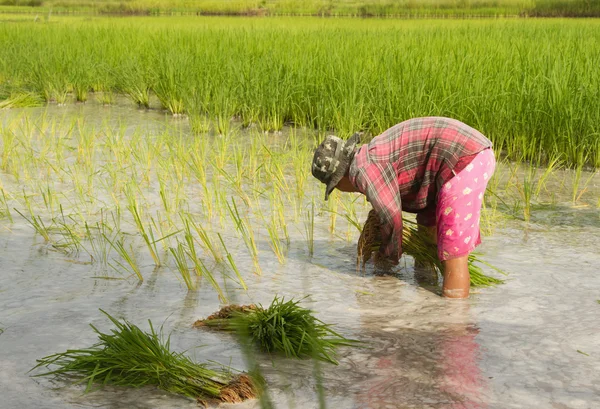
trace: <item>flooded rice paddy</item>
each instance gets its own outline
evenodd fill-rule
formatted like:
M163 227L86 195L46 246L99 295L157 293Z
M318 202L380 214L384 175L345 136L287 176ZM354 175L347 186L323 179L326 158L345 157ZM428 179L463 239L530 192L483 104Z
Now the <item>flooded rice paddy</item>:
M179 197L162 199L158 156L152 157L150 179L136 192L146 220L156 219L156 231L177 233L161 242L157 252L163 265L156 267L130 217L125 196L110 197L110 182L103 186L97 178L110 178L103 171L107 157L81 162L48 154L48 163L85 164L94 168L93 188L80 199L71 181L48 178L48 174L60 175L60 171L45 171L36 161L19 165L31 173L17 180L8 168L0 174L9 209L17 208L32 221L24 196L30 197L31 212L58 230L62 204L63 219L80 237L84 220L90 224L107 219L135 255L143 281L130 271L122 258L109 249L106 264L100 263L86 240L63 248L67 235L50 230L50 241L35 233L31 223L14 211L0 219L0 408L193 408L195 402L150 388L138 390L109 387L84 395L83 388L28 375L38 358L70 348L88 347L97 341L89 323L103 330L111 329L99 308L148 330L148 319L170 331L173 350L185 351L199 361L210 360L239 369L247 367L239 347L231 335L191 328L194 321L215 312L221 305L217 292L203 276L189 291L166 247L177 247L178 209L185 209L211 233L219 233L236 264L243 282L226 263L211 262L206 250L201 254L229 302L269 304L274 295L306 299L301 303L346 336L364 341L365 348L342 348L338 366L324 365L323 379L328 409L370 408L600 408L600 277L597 270L600 263L600 179L584 172L577 202L573 205L572 171L556 170L544 186L548 198L533 204L529 224L514 216L521 212L503 187L518 174L507 165L498 168L498 195L507 202L506 208L488 205L485 225L489 231L479 250L486 261L510 274L504 286L475 290L469 300L440 299L434 286L419 283L411 257L406 257L391 275L378 275L370 266L365 273L355 270L357 230L335 213L355 213L363 221L368 207L349 194L328 205L322 204L322 187L307 174L294 176L294 159L285 155L279 162L287 184L269 185L276 171L261 176L262 195L253 196L251 174L244 174L243 191L247 193L249 205L225 175L216 187L208 170L210 191L225 190L224 198L215 193L210 205L201 201L202 189L184 175L185 185ZM60 134L73 117L105 139L112 128L128 139L137 133L149 138L168 133L183 138L205 138L212 142L221 137L211 134L190 136L187 121L151 111L140 111L123 104L105 108L92 102L82 105L0 111L4 133L25 121ZM319 408L312 363L257 355L276 408ZM308 132L261 135L258 131L234 129L234 135L226 152L228 170L237 148L259 135L272 154L286 149L288 138L312 139ZM261 273L257 274L252 253L235 227L226 206L233 196L241 213L253 230ZM38 178L53 182L54 195L35 193ZM311 241L306 213L315 201L314 233ZM276 241L284 247L284 260L279 260L268 227L279 235ZM138 162L119 164L120 153L114 153L124 177ZM267 192L272 188L287 198L280 206ZM261 404L253 401L224 407L257 409ZM303 160L310 150L295 146ZM76 157L78 144L64 150ZM306 186L301 195L295 185L305 180ZM284 215L277 223L274 215L283 208ZM212 204L211 223L204 218ZM250 154L243 159L244 166L252 163ZM56 204L47 206L48 196L53 196ZM165 190L176 189L169 179ZM43 127L58 119L60 125Z

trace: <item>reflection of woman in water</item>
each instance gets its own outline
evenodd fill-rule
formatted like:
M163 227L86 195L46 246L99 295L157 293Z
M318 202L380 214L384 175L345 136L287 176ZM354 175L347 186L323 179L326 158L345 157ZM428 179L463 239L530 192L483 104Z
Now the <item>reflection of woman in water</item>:
M436 325L426 318L430 311L424 311L419 320L426 329L414 329L415 323L409 323L411 328L399 328L393 331L380 329L389 326L389 306L385 315L363 317L364 326L369 328L364 333L367 339L360 337L372 346L373 355L356 366L356 371L366 376L364 382L354 386L356 409L413 408L484 409L488 407L485 390L487 386L478 365L479 355L479 346L476 339L479 330L468 322L468 304L452 311L446 311L445 315L457 315L456 323ZM370 301L366 310L377 311ZM456 306L448 306L452 310Z

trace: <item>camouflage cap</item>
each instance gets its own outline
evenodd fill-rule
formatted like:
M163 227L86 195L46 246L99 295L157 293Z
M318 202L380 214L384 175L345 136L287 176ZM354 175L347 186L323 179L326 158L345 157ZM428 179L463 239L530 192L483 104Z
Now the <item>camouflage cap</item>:
M346 141L334 135L330 135L316 148L312 164L312 172L313 176L326 185L325 200L327 200L329 195L345 174L354 155L355 148L360 139L359 133L356 133Z

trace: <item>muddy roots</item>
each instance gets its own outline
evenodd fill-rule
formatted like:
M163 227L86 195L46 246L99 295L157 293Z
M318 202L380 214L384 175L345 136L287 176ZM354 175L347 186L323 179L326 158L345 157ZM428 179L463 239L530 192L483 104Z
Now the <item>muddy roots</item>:
M248 399L255 399L258 395L258 390L251 377L246 374L241 374L236 376L226 385L222 387L218 398L214 399L197 398L197 403L201 406L206 408L212 406L216 406L222 403L240 403Z
M198 320L192 325L195 327L201 327L209 325L210 322L219 322L220 320L224 320L232 318L235 314L243 314L251 312L256 310L257 306L253 304L247 305L229 305L222 308L217 312L213 314L202 320Z
M366 221L359 237L357 247L357 266L361 267L361 261L363 268L371 257L373 252L379 248L381 241L381 236L380 231L381 223L379 217L375 211L376 210L371 210L369 213Z
M257 394L257 389L252 380L247 374L241 374L235 378L226 386L221 391L220 396L221 402L234 403L239 403L249 399L256 398Z

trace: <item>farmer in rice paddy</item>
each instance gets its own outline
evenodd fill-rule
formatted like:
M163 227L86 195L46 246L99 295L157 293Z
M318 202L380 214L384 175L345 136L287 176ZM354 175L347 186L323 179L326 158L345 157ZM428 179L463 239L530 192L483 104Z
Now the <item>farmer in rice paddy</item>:
M335 188L344 192L359 192L364 193L381 220L381 245L375 259L379 263L397 264L402 254L402 211L416 213L418 223L429 231L437 245L438 256L443 266L443 295L452 298L465 298L469 296L470 280L468 268L468 255L481 243L479 227L481 206L486 186L495 169L495 162L491 141L478 131L457 120L440 117L427 117L407 120L392 127L373 139L367 145L357 146L360 137L356 134L345 141L335 136L328 136L315 151L312 167L312 175L326 185L325 200Z

